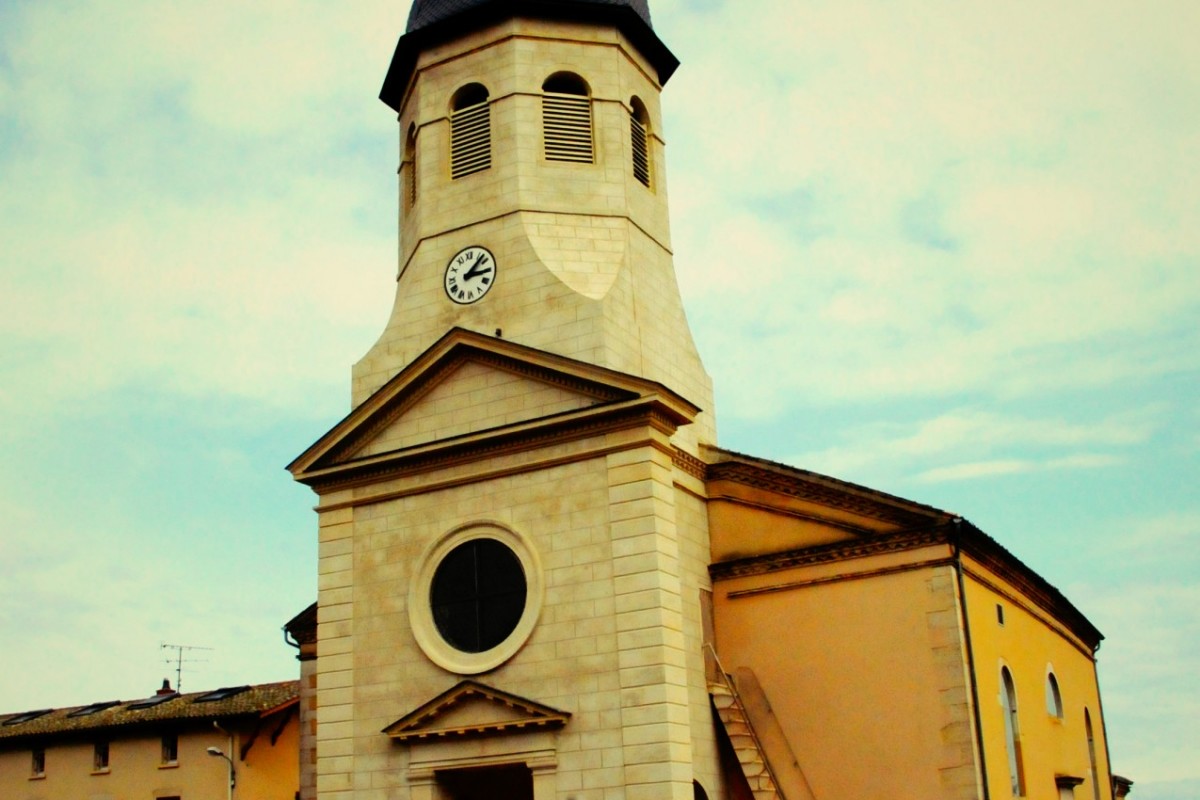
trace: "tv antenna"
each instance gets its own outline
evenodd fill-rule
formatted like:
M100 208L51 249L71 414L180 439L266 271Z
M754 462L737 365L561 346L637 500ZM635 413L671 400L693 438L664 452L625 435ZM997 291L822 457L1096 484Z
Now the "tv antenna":
M193 651L210 651L214 648L176 644L161 643L159 649L173 651L164 661L168 666L174 664L176 675L175 691L182 693L182 672L184 664L206 663L208 659L196 658L189 654Z

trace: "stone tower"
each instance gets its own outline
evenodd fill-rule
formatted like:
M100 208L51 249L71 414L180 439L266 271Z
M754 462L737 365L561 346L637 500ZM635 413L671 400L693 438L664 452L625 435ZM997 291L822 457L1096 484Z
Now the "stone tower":
M417 1L380 95L399 114L400 150L400 247L396 302L390 321L378 342L354 368L354 405L358 405L452 327L462 327L660 382L698 404L704 413L682 438L712 441L712 386L696 352L680 301L670 250L660 91L678 63L652 31L646 0L595 2L484 2L480 0ZM493 268L487 284L457 285L454 298L447 298L447 268L452 258L470 245L487 249ZM473 293L487 287L486 301Z
M659 93L678 63L652 30L646 0L416 0L380 96L400 116L400 248L395 308L380 339L353 369L353 411L288 467L320 496L316 784L321 799L374 800L495 797L537 800L641 800L725 795L705 672L709 544L700 444L713 442L712 391L684 317L671 258Z

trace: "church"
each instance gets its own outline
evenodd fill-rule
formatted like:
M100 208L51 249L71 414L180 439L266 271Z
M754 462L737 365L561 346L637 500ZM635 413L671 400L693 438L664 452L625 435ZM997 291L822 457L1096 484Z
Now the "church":
M1070 601L994 540L957 514L718 446L712 386L688 327L672 261L661 96L679 63L654 30L647 0L416 0L383 83L381 98L399 116L399 247L394 309L378 341L353 368L351 412L288 466L318 497L319 602L288 625L302 652L301 796L306 800L694 800L896 800L900 798L1111 800L1129 787L1111 774L1095 659L1102 635Z

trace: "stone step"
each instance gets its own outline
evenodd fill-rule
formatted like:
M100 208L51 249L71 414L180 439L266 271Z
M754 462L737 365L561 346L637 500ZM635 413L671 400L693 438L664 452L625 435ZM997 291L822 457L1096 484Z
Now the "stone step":
M767 768L764 755L760 751L752 730L736 696L725 685L715 684L709 687L714 706L730 740L741 768L755 800L782 800Z

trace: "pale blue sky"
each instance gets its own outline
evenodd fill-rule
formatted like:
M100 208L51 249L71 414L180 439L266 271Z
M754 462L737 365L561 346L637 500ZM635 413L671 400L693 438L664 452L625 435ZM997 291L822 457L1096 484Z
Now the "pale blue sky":
M657 31L683 62L663 99L676 265L693 330L716 387L721 445L879 488L965 515L1065 592L1107 636L1099 657L1113 763L1148 800L1200 799L1200 469L1200 49L1200 5L1187 0L1057 1L651 0ZM0 711L147 695L166 674L160 642L213 647L184 672L184 689L280 679L296 669L278 627L315 597L315 522L310 491L293 484L282 467L348 410L349 368L384 327L394 290L397 135L393 113L375 99L409 3L0 0L0 513Z

